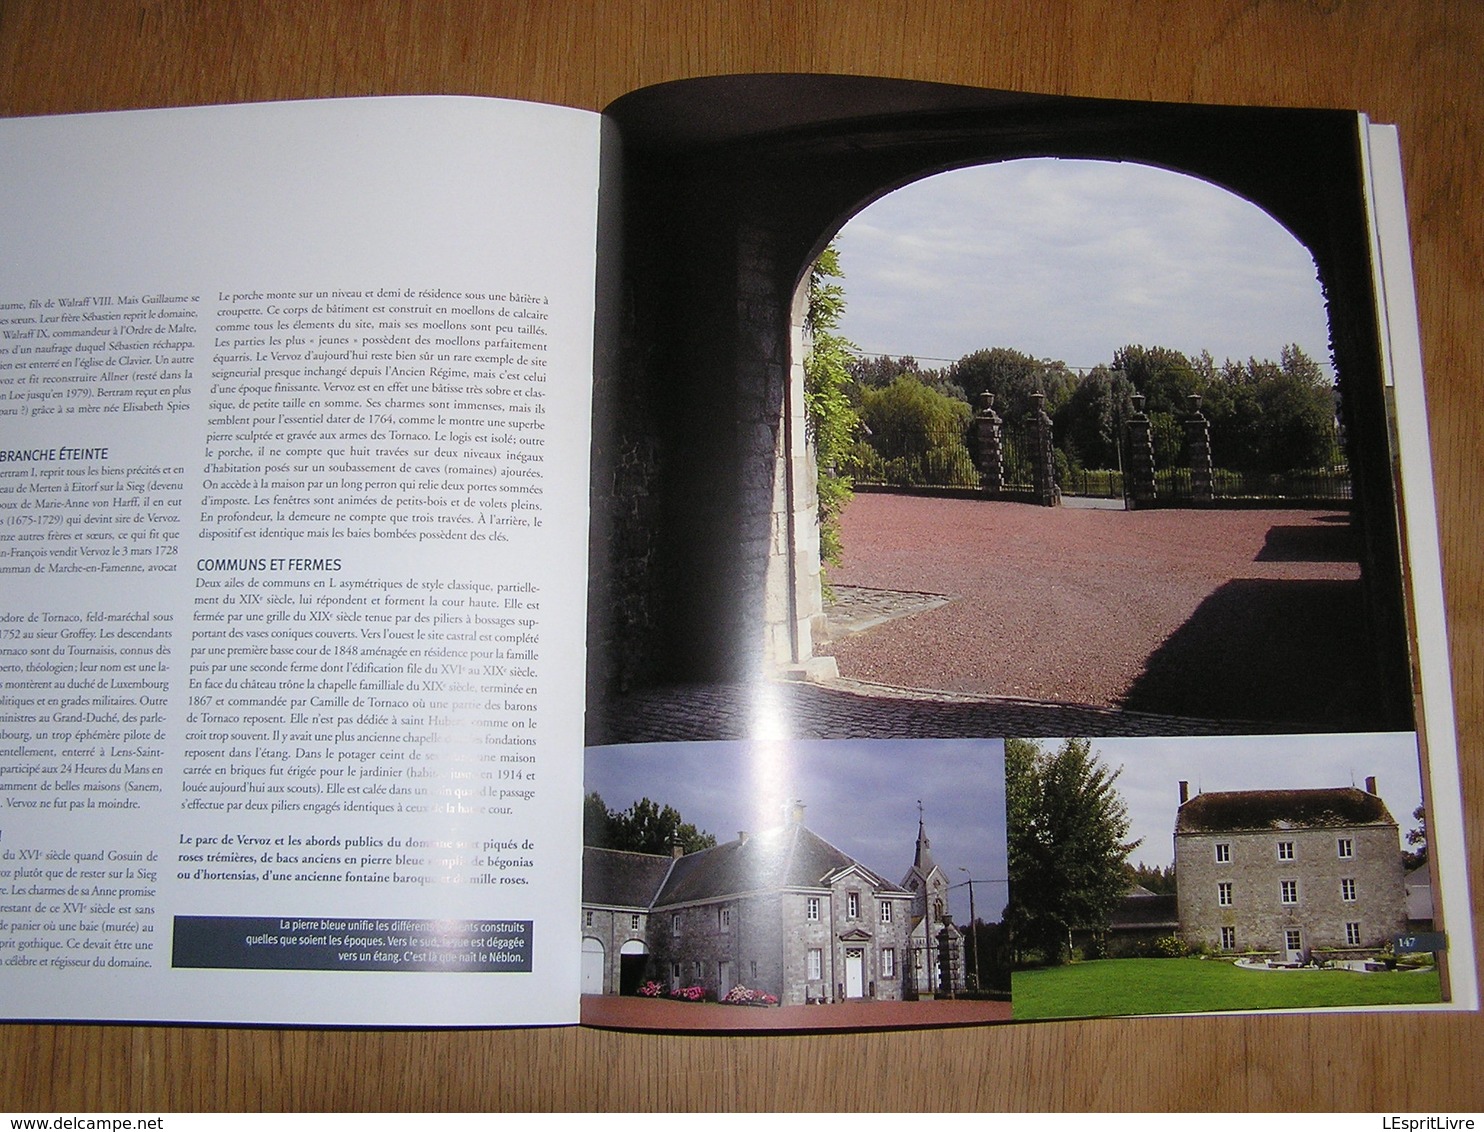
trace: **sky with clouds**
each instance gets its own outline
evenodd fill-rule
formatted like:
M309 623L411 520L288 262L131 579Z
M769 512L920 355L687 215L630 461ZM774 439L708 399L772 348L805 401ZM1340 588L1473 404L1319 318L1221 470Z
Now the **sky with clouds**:
M1116 349L1131 343L1166 346L1194 355L1208 349L1215 359L1278 358L1283 345L1296 342L1329 372L1327 317L1310 253L1270 216L1243 198L1191 176L1131 163L1040 158L964 168L918 181L874 202L851 219L837 236L847 301L842 331L866 353L953 360L980 348L1003 346L1080 368L1110 362Z
M1093 739L1092 750L1106 766L1123 769L1116 784L1130 812L1132 838L1143 842L1131 855L1131 861L1161 868L1173 863L1173 834L1178 802L1178 782L1187 780L1191 797L1200 792L1269 789L1306 789L1356 786L1363 789L1367 777L1376 776L1378 791L1403 835L1414 826L1412 813L1422 803L1418 754L1414 733L1258 736L1213 738ZM1042 745L1052 750L1061 740L1043 740Z
M771 740L621 745L588 749L584 789L598 792L610 809L623 810L642 797L675 807L684 818L724 841L780 826L787 802L797 798L806 804L804 823L818 835L896 884L913 862L920 799L934 858L955 884L974 877L976 910L983 919L997 918L1006 901L1005 818L1003 744L998 740ZM1116 784L1131 816L1130 839L1142 841L1129 860L1160 868L1171 864L1179 781L1188 781L1191 796L1208 791L1361 787L1371 775L1403 838L1422 799L1416 736L1407 733L1091 739L1093 753L1108 767L1122 769ZM967 922L968 890L962 886L951 893L955 921ZM1040 739L1041 746L1053 750L1061 739Z
M785 803L794 798L805 802L804 825L896 885L913 863L920 799L933 856L953 884L974 879L975 910L981 919L997 919L1006 901L1005 812L1002 742L987 740L774 740L630 745L593 748L586 753L585 788L599 793L610 809L624 810L641 797L676 807L684 819L728 842L742 830L756 832L781 826ZM967 923L968 896L966 887L952 891L951 910L957 923Z

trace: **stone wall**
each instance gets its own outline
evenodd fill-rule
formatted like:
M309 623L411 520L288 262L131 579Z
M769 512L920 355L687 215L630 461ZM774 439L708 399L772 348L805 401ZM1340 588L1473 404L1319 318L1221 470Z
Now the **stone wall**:
M626 942L637 941L648 949L648 914L640 910L585 907L582 911L582 936L597 939L604 947L604 973L602 994L619 994L621 971L621 949ZM632 926L635 915L638 919L638 928Z
M1181 934L1189 941L1220 948L1222 925L1235 928L1237 950L1285 951L1285 929L1300 929L1303 950L1347 946L1345 924L1359 922L1362 945L1376 948L1405 926L1403 871L1397 829L1393 826L1227 833L1178 833L1174 842ZM1282 903L1283 881L1296 882L1297 903ZM1352 840L1354 856L1345 860L1338 855L1337 842L1341 837ZM1278 842L1291 842L1294 854L1292 861L1278 858ZM1221 883L1231 883L1232 905L1219 904ZM1355 881L1355 900L1342 899L1342 880ZM1216 844L1230 845L1230 862L1216 861Z

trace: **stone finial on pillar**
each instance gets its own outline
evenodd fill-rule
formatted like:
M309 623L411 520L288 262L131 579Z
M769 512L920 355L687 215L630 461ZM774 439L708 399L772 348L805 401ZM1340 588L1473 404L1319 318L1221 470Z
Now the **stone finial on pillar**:
M1130 482L1129 497L1134 508L1152 504L1156 498L1155 472L1150 421L1143 411L1146 400L1144 394L1136 393L1132 395L1134 414L1125 424L1129 454L1128 474Z
M1211 502L1214 497L1214 475L1210 441L1210 422L1200 413L1201 395L1193 392L1188 398L1190 412L1184 422L1191 479L1191 497L1194 502Z
M974 425L978 451L978 469L980 474L982 490L991 495L999 494L1004 488L1003 435L1003 421L993 408L995 396L992 392L982 392L980 396L979 408L975 416Z
M1035 502L1043 506L1058 506L1060 501L1060 491L1055 481L1055 467L1053 449L1052 420L1044 410L1045 394L1037 392L1031 395L1032 408L1027 417L1027 435L1031 449L1033 483Z

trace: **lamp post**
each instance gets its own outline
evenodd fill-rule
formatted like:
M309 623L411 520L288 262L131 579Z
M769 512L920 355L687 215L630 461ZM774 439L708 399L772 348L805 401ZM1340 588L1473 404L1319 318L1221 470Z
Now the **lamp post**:
M973 933L973 963L974 985L976 991L982 989L980 983L980 958L979 954L980 942L980 931L975 909L974 890L974 880L970 875L964 883L968 887L969 893L970 927ZM968 874L969 870L961 865L958 870Z

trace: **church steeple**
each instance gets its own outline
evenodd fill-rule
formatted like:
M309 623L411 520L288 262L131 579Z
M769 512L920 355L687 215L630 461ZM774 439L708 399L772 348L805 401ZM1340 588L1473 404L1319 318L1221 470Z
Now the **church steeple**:
M918 802L919 826L913 863L902 879L901 886L913 892L913 915L924 916L933 912L935 905L941 905L946 884L945 876L932 857L929 839L926 832L921 800Z
M919 800L919 824L914 861L914 867L925 879L936 866L932 858L929 839L926 834L922 805Z

